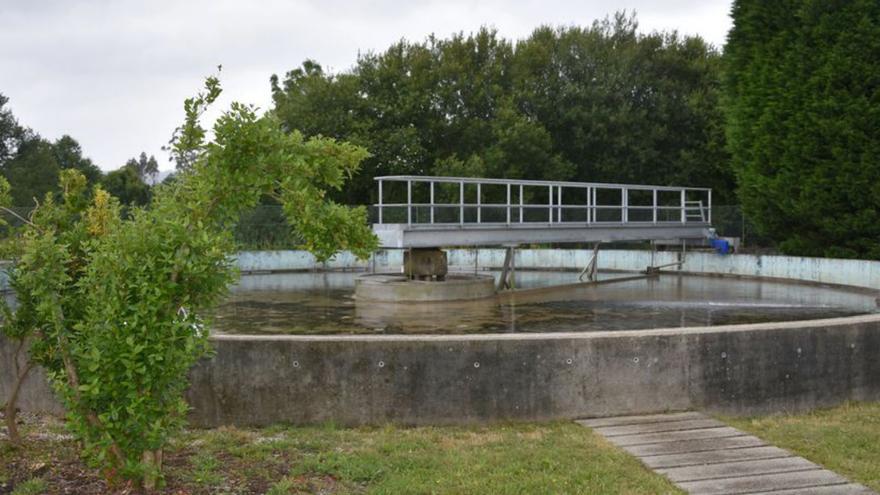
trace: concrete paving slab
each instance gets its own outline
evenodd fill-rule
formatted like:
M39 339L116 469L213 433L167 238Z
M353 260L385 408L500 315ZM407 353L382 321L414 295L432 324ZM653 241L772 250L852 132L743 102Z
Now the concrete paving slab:
M713 419L706 418L702 419L696 419L656 423L648 423L618 426L598 427L594 429L606 437L610 437L624 435L667 432L671 431L694 430L698 429L722 427L727 426L723 423Z
M674 482L698 481L710 479L747 476L778 473L822 469L821 467L801 457L786 457L788 458L748 460L737 461L707 465L655 469L658 473L662 474Z
M851 484L817 487L780 490L769 492L759 492L749 495L876 495L876 492L860 484L851 483Z
M590 428L639 424L647 423L666 422L693 419L705 419L706 416L698 412L679 412L676 413L630 416L622 416L576 420L577 423Z
M676 483L678 486L693 495L724 495L753 494L757 492L787 489L810 488L828 485L840 485L850 483L847 479L828 470L819 469L815 470L748 476Z
M623 447L624 450L638 457L649 455L670 454L691 453L750 447L764 446L768 444L757 438L752 436L740 436L736 437L730 437L660 443L643 445L627 446Z
M616 436L607 438L611 442L619 446L642 445L656 443L677 442L681 441L743 436L744 433L732 427L722 426L723 427L667 432Z
M774 446L741 448L707 451L692 453L643 456L639 459L649 468L656 469L704 465L708 465L727 462L747 460L773 459L784 458L794 456L789 452Z
M676 413L665 415L635 416L578 421L582 425L593 427L596 432L636 457L646 466L665 476L686 492L697 495L855 495L876 494L872 491L816 464L777 447L767 444L759 438L745 433L699 413Z

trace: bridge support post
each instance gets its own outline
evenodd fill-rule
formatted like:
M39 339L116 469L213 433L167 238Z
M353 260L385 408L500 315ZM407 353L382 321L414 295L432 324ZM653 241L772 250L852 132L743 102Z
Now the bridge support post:
M598 258L599 248L601 243L595 243L592 256L586 267L581 272L578 277L579 281L584 282L584 276L586 275L588 281L592 282L597 280L598 268Z
M681 250L678 255L678 270L681 271L683 264L686 260L687 248L687 241L684 239L682 239L682 246Z
M685 260L686 248L686 241L682 239L681 251L677 252L677 261L661 265L656 265L655 262L656 245L654 241L652 241L652 253L651 264L646 269L645 274L649 277L658 277L660 274L662 269L673 267L680 271Z
M656 246L656 242L652 240L651 243L651 260L649 265L646 269L645 273L650 277L659 277L660 268L656 264L656 254L657 250Z
M515 254L516 246L508 246L506 248L504 264L502 270L501 276L498 283L497 290L514 289L515 287Z

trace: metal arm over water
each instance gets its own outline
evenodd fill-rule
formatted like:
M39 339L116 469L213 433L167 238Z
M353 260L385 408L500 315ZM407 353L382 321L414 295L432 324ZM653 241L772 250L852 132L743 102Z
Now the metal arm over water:
M633 240L704 238L712 217L712 190L704 188L619 184L422 176L383 176L375 179L378 183L378 202L373 205L376 214L374 228L383 246L400 248L419 247L504 245L532 243L600 242Z

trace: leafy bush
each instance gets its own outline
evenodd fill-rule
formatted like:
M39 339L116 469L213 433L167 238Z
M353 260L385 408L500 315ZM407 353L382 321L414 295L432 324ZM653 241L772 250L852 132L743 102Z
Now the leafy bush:
M62 199L57 202L48 194L18 233L10 282L18 297L17 310L5 306L6 322L2 330L10 337L31 340L30 360L43 366L67 408L69 429L82 441L85 456L113 481L126 480L151 489L160 475L162 447L184 422L187 406L183 399L189 368L209 352L207 311L217 303L236 274L230 257L235 247L232 230L241 213L254 207L265 195L280 202L289 225L303 239L303 245L322 260L344 248L366 258L377 245L361 208L347 208L325 199L326 189L339 189L368 153L359 147L322 138L305 139L298 132L285 133L272 115L258 116L251 107L235 103L214 123L214 141L207 142L198 118L221 92L217 78L207 78L205 92L185 101L186 123L176 132L171 151L188 166L172 184L157 186L150 208L133 208L123 218L118 201L98 187L89 192L84 176L73 169L61 172Z

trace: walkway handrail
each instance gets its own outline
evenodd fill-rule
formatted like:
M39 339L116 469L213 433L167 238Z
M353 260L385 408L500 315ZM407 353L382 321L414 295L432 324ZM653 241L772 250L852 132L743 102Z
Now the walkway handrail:
M375 177L378 184L378 202L373 205L378 211L378 224L389 223L412 225L448 225L521 224L580 225L597 223L602 224L685 224L692 223L711 224L712 192L711 188L555 181L401 175ZM384 184L393 182L406 183L407 202L386 203L383 194ZM435 202L435 184L458 184L458 202ZM482 190L483 186L502 186L506 188L506 201L501 203L484 203ZM547 187L548 203L538 204L525 202L524 188ZM563 204L563 194L564 190L581 190L586 192L583 204ZM439 209L458 209L457 222L435 222L435 212ZM429 200L425 202L413 202L413 184L429 184ZM406 221L385 222L384 210L393 208L406 210ZM599 204L596 196L598 191L616 191L620 200L615 204ZM651 192L651 204L635 204L630 202L630 191ZM483 217L484 210L499 210L505 211L504 220L485 221ZM545 210L549 213L539 221L525 219L525 211ZM465 185L476 185L476 202L465 202ZM673 193L676 204L660 204L657 197L664 193L668 199ZM419 208L427 208L430 213L425 219L413 218ZM585 212L576 219L566 218L565 212ZM465 211L475 210L475 218L467 219ZM670 217L662 212L677 211ZM630 218L633 213L638 217L642 213L642 218ZM605 212L604 218L600 218L600 212ZM650 217L644 216L650 210ZM518 200L512 201L515 194Z

